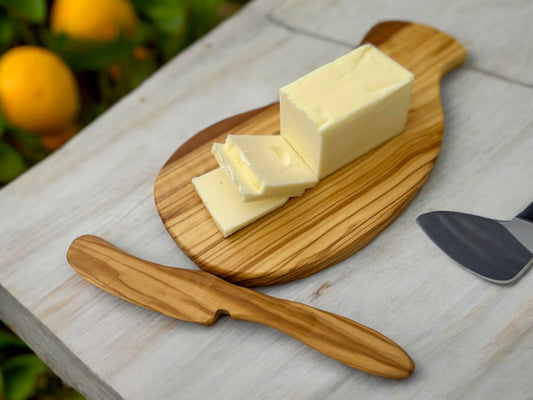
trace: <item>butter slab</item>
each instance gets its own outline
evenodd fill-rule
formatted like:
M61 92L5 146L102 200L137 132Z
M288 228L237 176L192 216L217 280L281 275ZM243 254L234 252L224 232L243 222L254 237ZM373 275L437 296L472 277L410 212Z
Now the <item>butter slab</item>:
M364 45L328 64L321 67L280 89L280 124L281 134L298 153L319 179L330 174L401 132L405 126L414 79L413 74L389 57L370 44Z
M224 145L216 142L213 146L212 151L219 164L226 172L235 190L239 192L245 202L254 201L275 197L289 197L300 196L307 189L315 186L318 180L315 175L284 138L279 135L229 135Z
M198 194L214 221L217 227L225 238L233 233L283 205L289 199L281 197L251 202L243 202L242 197L234 190L225 173L221 168L218 168L198 177L193 178L192 182Z

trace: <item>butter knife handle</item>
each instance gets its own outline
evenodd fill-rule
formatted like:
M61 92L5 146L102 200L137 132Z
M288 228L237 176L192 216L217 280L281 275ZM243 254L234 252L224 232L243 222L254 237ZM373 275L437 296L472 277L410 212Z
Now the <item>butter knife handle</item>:
M354 368L376 375L392 379L403 379L409 377L413 371L415 366L413 361L403 349L389 338L374 330L347 318L299 303L272 297L252 290L231 285L236 290L231 290L233 298L232 305L228 305L227 310L233 319L250 321L266 325L279 330L295 338L322 353Z
M533 222L533 203L531 203L528 207L519 214L518 213L517 218L520 218L528 221Z

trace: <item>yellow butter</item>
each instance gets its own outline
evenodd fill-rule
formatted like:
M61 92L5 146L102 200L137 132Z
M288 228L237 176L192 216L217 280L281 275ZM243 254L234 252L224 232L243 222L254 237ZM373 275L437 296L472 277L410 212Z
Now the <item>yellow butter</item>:
M226 172L235 190L240 193L245 202L275 197L288 197L299 196L308 188L315 186L317 182L316 176L281 135L229 135L224 145L217 143L213 145L212 151L220 165Z
M220 167L203 175L193 178L192 182L197 192L221 233L226 237L270 212L283 205L289 199L285 198L275 198L245 203L239 193L234 190L225 173Z
M328 175L404 130L414 79L413 74L383 53L372 45L363 45L344 56L315 70L301 78L280 89L280 102L281 134L299 154L319 179Z

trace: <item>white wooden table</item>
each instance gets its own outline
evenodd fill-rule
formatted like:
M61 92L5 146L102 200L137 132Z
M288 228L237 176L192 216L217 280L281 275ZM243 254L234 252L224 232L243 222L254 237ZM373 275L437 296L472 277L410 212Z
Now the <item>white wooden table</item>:
M533 4L530 0L488 1L365 0L311 1L256 0L179 56L56 153L0 191L0 317L13 328L55 372L91 399L410 399L415 398L524 399L533 397L533 271L512 286L499 286L480 279L458 267L431 243L414 222L422 212L440 209L456 210L509 220L533 200ZM366 248L342 263L303 280L258 290L343 315L381 331L403 346L417 363L415 374L406 381L390 381L353 370L272 329L224 318L211 328L178 321L124 302L88 284L68 266L64 255L72 239L84 233L96 234L135 255L158 263L194 269L195 265L177 248L166 232L154 206L152 191L155 177L170 154L197 131L221 119L276 100L278 87L351 50L375 23L392 18L430 24L456 37L470 51L466 65L443 79L442 92L446 126L443 149L431 177L407 210Z

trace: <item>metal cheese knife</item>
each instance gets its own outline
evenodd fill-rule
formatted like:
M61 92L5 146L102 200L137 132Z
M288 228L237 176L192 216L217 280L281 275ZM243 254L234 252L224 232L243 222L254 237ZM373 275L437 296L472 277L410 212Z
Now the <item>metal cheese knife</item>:
M207 272L167 267L139 259L124 252L98 237L87 235L74 240L67 253L67 261L81 276L98 287L127 301L181 320L212 326L220 314L228 314L235 320L246 320L266 325L282 331L324 354L352 367L376 375L394 379L408 378L414 369L414 363L405 351L394 342L378 332L349 319L302 304L269 296L246 288L231 284Z
M509 221L500 221L469 214L447 211L430 212L419 216L417 222L434 243L453 259L469 271L481 277L494 282L503 284L515 281L523 275L533 264L533 202L525 210Z

